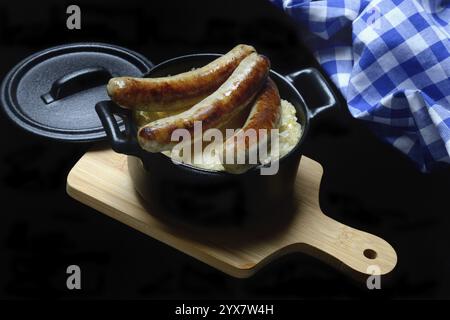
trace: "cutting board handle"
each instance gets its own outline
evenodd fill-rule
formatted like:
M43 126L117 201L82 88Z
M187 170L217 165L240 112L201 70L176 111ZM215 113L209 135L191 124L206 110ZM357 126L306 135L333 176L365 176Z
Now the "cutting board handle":
M365 276L376 275L384 275L393 270L397 262L397 256L395 251L389 243L381 238L371 234L345 225L323 214L316 214L314 219L308 219L308 234L298 235L302 238L295 245L300 251L309 253L336 266L344 271L348 271L353 274Z

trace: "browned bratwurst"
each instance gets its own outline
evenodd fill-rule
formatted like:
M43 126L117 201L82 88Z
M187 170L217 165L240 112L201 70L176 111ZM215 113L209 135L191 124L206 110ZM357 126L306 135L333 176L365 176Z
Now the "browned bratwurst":
M125 108L144 111L172 111L184 109L195 104L214 92L221 86L232 73L243 59L256 51L252 46L244 45L238 45L226 54L222 56L205 66L191 71L172 76L156 78L144 78L122 77L112 78L107 85L107 92L113 101Z
M138 140L142 148L148 151L156 152L168 150L175 144L171 140L172 133L178 129L187 129L192 135L194 127L194 122L201 121L203 130L221 127L229 121L249 104L261 88L267 78L270 67L270 62L266 57L253 53L243 60L226 81L212 94L189 109L181 113L154 121L149 123L140 129L138 133Z
M278 89L272 79L268 78L264 86L256 97L255 101L251 108L250 113L245 123L241 129L237 130L235 134L226 140L224 144L222 158L222 163L228 171L238 173L246 169L245 164L249 164L249 154L253 152L254 160L258 162L258 152L259 148L267 147L270 142L270 130L278 128L281 115L281 101ZM238 162L238 158L245 161L244 166Z

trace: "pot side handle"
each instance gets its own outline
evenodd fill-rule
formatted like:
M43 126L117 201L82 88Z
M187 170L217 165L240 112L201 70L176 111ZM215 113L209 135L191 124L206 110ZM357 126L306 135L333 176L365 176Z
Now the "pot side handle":
M315 68L308 68L286 75L286 77L300 93L304 99L307 107L312 117L316 116L324 111L338 106L339 103L332 87L319 70Z
M110 100L106 100L97 103L95 108L98 115L104 128L113 150L119 153L140 157L142 150L138 143L136 135L136 130L131 111L118 106ZM116 115L123 119L125 130L121 131L115 115Z

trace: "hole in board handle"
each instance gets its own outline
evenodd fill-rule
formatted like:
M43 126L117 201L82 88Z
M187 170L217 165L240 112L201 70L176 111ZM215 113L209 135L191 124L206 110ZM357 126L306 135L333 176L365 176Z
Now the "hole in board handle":
M375 250L371 249L366 249L363 251L363 255L367 258L372 260L377 258L377 252Z

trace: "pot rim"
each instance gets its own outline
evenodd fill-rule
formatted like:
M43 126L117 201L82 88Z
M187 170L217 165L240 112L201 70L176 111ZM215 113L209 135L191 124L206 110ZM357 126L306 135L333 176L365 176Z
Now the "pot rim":
M304 110L303 111L305 118L304 124L300 123L298 106L293 104L296 109L297 122L300 124L302 129L300 138L296 145L286 154L278 160L280 167L286 158L291 157L298 152L306 137L309 131L311 113L306 104L302 96L288 78L277 72L272 69L269 69L270 75L275 75L279 80L284 82L295 94L300 102ZM165 157L175 165L191 171L195 171L200 174L204 174L219 176L233 176L240 175L238 176L254 174L262 168L267 165L258 164L242 173L238 174L232 173L225 171L207 170L209 169L200 168L193 165L174 161L171 157L164 155L158 152ZM201 53L197 54L191 54L175 57L164 61L154 66L144 77L148 77L154 70L163 67L167 64L175 63L180 60L192 58L204 57L206 58L223 56L222 54L212 53ZM152 153L140 148L142 153L148 156L152 156ZM286 101L291 103L291 101L287 100Z

